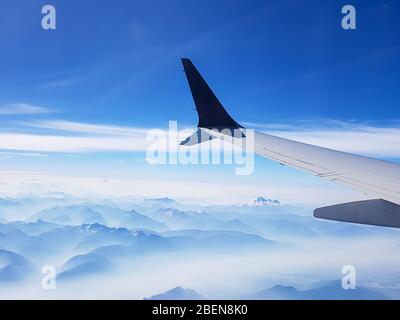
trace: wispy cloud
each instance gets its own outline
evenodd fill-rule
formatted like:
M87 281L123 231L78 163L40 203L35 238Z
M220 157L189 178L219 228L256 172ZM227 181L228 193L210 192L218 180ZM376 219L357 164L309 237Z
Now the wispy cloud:
M64 88L78 84L84 80L89 76L87 75L74 75L72 76L63 78L51 81L44 83L39 86L41 88L47 88L51 89L58 88Z
M28 134L18 133L0 133L0 149L11 150L46 152L75 153L94 152L139 151L145 150L147 145L144 137L129 137L125 136L121 137L101 136L73 136L51 135Z
M12 103L14 104L10 104L0 105L0 115L25 115L42 114L46 114L55 113L56 111L52 109L26 103Z
M60 120L52 120L50 121L36 121L25 124L28 126L63 131L79 133L110 135L132 136L143 135L149 130L145 128L130 127L96 124L92 124L76 122Z
M25 132L0 131L0 149L36 152L79 153L102 152L127 152L142 151L146 150L148 143L145 138L149 129L145 128L141 128L109 125L84 123L60 120L39 121L19 122L22 126ZM27 132L25 131L30 128L39 129L48 129L52 130L51 134L47 133Z
M36 153L18 152L0 152L0 157L18 156L29 157L44 157L47 155L40 153Z

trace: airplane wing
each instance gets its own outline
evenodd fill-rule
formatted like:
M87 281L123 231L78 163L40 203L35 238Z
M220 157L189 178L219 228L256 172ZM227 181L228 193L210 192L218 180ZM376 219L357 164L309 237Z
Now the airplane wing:
M389 162L324 148L281 138L261 133L255 132L255 152L265 157L279 162L283 164L303 170L322 178L340 183L374 197L379 197L400 205L400 164Z
M377 199L343 204L316 209L313 215L319 218L341 221L395 227L400 227L400 164L352 154L294 141L255 131L252 148L257 154L285 165L306 171L316 176L345 185ZM206 132L209 136L220 137L222 131L226 133L226 129L233 130L240 130L245 137L246 129L239 125L227 112L189 59L182 59L182 61L199 117L198 129ZM191 145L195 144L191 139ZM197 143L203 142L199 139Z

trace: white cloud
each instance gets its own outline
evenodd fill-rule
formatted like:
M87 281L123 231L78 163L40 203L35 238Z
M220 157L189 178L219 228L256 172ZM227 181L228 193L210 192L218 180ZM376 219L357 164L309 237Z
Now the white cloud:
M0 115L24 115L41 114L45 114L54 113L55 111L49 108L42 107L35 105L24 103L16 103L12 104L0 105Z
M47 135L12 133L0 133L0 149L25 151L48 152L64 152L68 153L81 152L102 152L106 151L110 152L121 151L140 151L146 149L146 141L141 137L132 137L90 136L69 136Z
M178 147L178 143L190 135L194 131L186 129L178 132L161 129L146 128L130 127L84 123L59 120L53 120L49 121L41 121L21 122L23 126L42 129L50 129L56 132L49 134L10 132L0 132L0 149L39 152L60 152L73 153L96 152L123 152L146 151L151 144L160 141L160 145L166 148L173 146ZM145 141L148 134L156 139L152 141Z
M60 120L52 120L50 121L38 121L34 122L26 123L26 125L33 127L50 129L62 131L82 133L95 134L115 135L128 136L133 136L144 135L149 130L145 128L128 127L108 125L91 124L85 123L76 122Z
M0 152L0 156L7 157L12 156L16 156L33 157L43 157L47 156L45 154L37 153L18 152L17 152Z
M145 151L148 144L145 139L148 129L140 128L106 125L92 124L59 120L54 120L50 121L34 121L20 123L25 127L30 127L44 129L53 129L55 132L51 134L12 132L0 132L0 149L36 152L84 153L87 152L121 152ZM74 133L74 135L67 134Z

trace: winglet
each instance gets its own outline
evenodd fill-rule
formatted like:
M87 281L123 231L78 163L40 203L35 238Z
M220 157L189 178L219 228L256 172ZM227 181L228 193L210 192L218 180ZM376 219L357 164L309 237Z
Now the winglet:
M199 118L198 127L201 128L213 128L217 129L222 128L228 128L233 129L238 128L242 128L227 112L193 64L189 58L181 58L184 69L190 88Z

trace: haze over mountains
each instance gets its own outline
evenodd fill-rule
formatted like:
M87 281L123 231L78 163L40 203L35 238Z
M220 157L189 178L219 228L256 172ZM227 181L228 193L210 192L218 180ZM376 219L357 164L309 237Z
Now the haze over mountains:
M396 287L385 285L376 285L376 280L370 274L375 267L357 257L352 261L345 260L355 252L358 243L375 242L383 247L386 255L398 249L398 230L316 220L309 214L305 214L306 209L283 204L276 200L260 196L244 204L203 206L180 203L171 198L127 199L120 201L113 199L91 200L78 198L62 193L52 194L48 198L31 196L27 197L0 199L0 240L0 298L21 296L31 298L39 294L49 296L51 292L44 293L41 284L42 275L41 270L44 265L53 265L57 272L57 288L52 295L58 298L118 297L141 299L145 297L156 299L180 298L185 299L221 298L290 299L344 298L379 299L397 298L398 294ZM363 263L361 267L371 271L365 273L363 286L350 293L330 284L319 285L321 280L330 281L340 278L340 264L320 266L327 259L321 256L327 254L325 245L333 251L343 252L343 263ZM106 292L88 289L103 283ZM295 277L296 281L282 281L282 276ZM398 275L392 273L386 276L394 280ZM398 261L392 257L389 265Z

